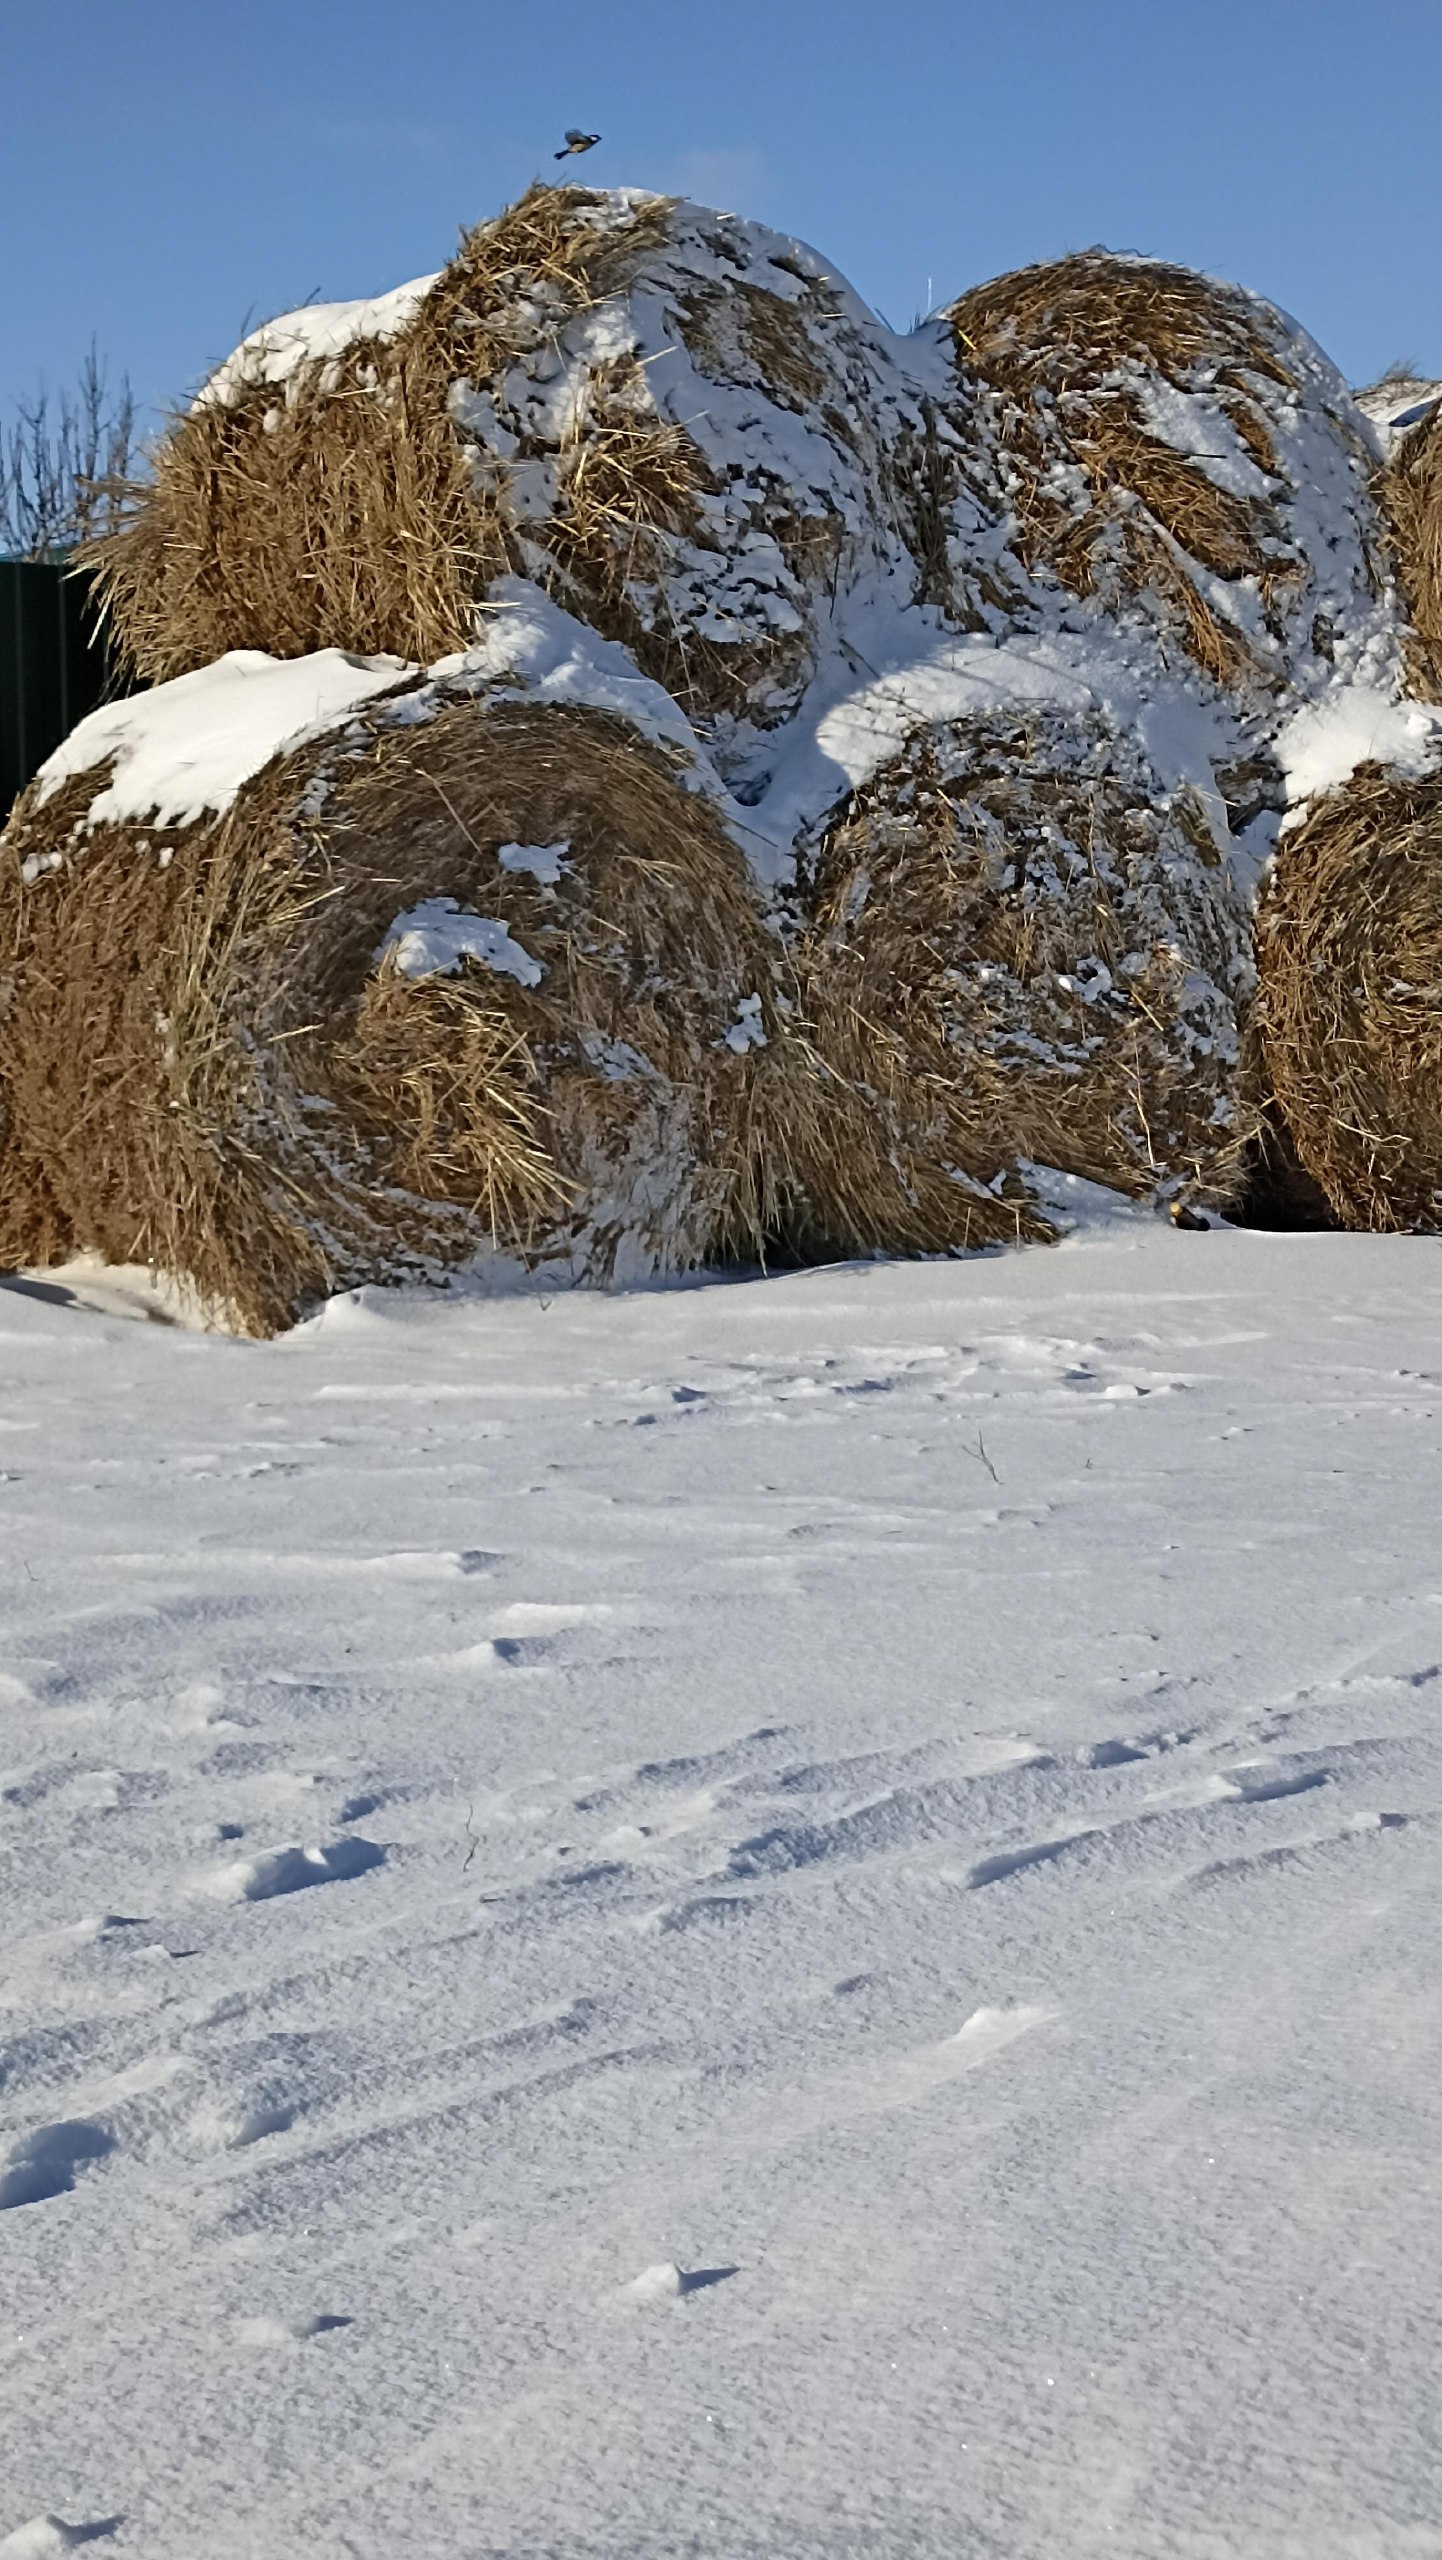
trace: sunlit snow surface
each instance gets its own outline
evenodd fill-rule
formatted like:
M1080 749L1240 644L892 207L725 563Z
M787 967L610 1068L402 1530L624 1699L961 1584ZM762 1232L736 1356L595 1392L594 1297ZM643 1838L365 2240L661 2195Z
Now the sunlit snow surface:
M1199 1234L1122 1221L1046 1253L714 1283L658 1294L462 1302L365 1293L269 1347L170 1328L138 1279L1 1288L6 1629L0 1686L0 1837L7 1857L0 2060L0 2549L63 2550L58 2525L145 2560L631 2555L1337 2560L1435 2552L1442 1750L1442 1253L1425 1240Z

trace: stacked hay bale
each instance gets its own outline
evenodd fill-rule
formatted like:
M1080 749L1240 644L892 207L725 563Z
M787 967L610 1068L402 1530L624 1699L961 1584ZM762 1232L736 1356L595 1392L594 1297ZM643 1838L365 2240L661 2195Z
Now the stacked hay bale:
M1411 1231L1442 1228L1442 736L1434 732L1428 771L1370 760L1310 799L1280 840L1259 916L1257 1026L1273 1093L1301 1163L1344 1226Z
M1341 688L1293 720L1301 739L1293 806L1277 842L1258 917L1256 1033L1274 1111L1299 1164L1343 1226L1402 1231L1436 1230L1442 1223L1442 727L1422 705L1442 701L1442 385L1396 376L1359 396L1382 450L1376 490L1407 618L1401 634L1403 682L1384 691ZM1405 688L1417 701L1411 710L1394 697Z
M931 711L834 814L812 846L802 973L817 1045L877 1107L860 1119L893 1167L891 1229L930 1243L1033 1220L1045 1203L1027 1159L1141 1194L1227 1206L1242 1185L1267 1103L1267 1073L1249 1025L1257 874L1287 797L1277 742L1301 705L1359 685L1390 697L1402 684L1404 625L1387 573L1370 438L1340 378L1302 331L1255 297L1172 266L1096 252L1009 275L964 296L944 314L973 445L993 457L1019 567L991 689L1003 705L1017 650L1031 653L1024 693L1044 668L1069 667L1090 709L1040 717L978 711L988 672L973 659L958 669L956 716ZM1158 772L1139 742L1152 731L1187 742ZM987 1193L980 1207L947 1182L958 1165Z
M1390 533L1398 579L1409 609L1408 672L1413 692L1432 700L1442 700L1442 386L1412 382L1398 387L1400 411L1389 409L1385 428L1386 458L1380 480L1381 500Z
M1238 1013L1251 981L1247 906L1219 851L1208 806L1190 789L1168 790L1139 747L1097 716L1052 713L968 718L920 730L824 831L809 872L810 929L802 958L808 1033L822 1062L831 1111L850 1131L809 1185L857 1243L932 1251L1048 1232L1046 1167L1136 1196L1225 1204L1239 1177L1253 1121L1241 1091Z
M83 1248L177 1273L249 1331L271 1332L338 1285L441 1271L490 1248L571 1277L633 1276L750 1249L776 1221L787 1125L772 1054L774 954L746 868L684 743L685 724L653 687L624 679L579 631L569 699L497 678L482 657L427 682L395 661L358 661L334 652L287 664L244 653L85 722L16 808L0 859L6 1001L0 1021L0 1084L8 1098L0 1208L0 1260L42 1264Z
M1341 377L1297 324L1249 292L1161 262L1094 251L1007 275L960 296L946 314L963 377L973 384L998 442L1017 549L1034 578L1116 621L1150 627L1173 664L1179 651L1237 703L1260 710L1270 694L1324 676L1340 657L1375 644L1376 606L1386 584L1369 438Z
M141 675L162 680L245 646L289 656L329 646L396 653L425 665L470 645L493 579L524 575L603 635L622 641L687 710L727 769L745 775L760 733L794 714L815 672L836 601L860 583L898 579L907 598L942 575L962 594L968 571L947 558L942 514L973 531L979 583L989 582L982 461L907 377L889 334L813 253L752 223L660 197L537 186L499 217L467 233L448 268L377 302L301 311L254 334L225 363L162 444L128 523L93 549L118 644Z

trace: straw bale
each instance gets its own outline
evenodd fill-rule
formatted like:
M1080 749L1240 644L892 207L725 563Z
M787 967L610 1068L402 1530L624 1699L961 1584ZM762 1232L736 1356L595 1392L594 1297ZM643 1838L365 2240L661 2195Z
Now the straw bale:
M1442 1225L1442 774L1415 778L1369 763L1323 797L1280 840L1258 921L1256 1025L1268 1077L1297 1154L1343 1225L1376 1230L1434 1230Z
M92 548L119 648L141 675L162 680L244 646L286 657L332 645L429 664L470 644L491 581L521 574L635 657L695 718L765 728L793 712L816 666L819 632L843 587L879 566L960 592L965 572L941 554L964 487L985 477L960 430L914 390L884 329L814 254L752 223L660 198L537 185L499 217L468 232L442 275L379 306L338 306L293 315L250 337L171 427L121 529Z
M1340 633L1374 609L1382 578L1367 438L1339 376L1297 326L1254 295L1168 264L1092 251L1011 274L967 292L947 312L963 372L978 388L998 435L1017 548L1028 569L1110 613L1140 610L1219 687L1255 696L1335 653Z
M807 1032L852 1138L811 1186L820 1225L886 1249L941 1248L1051 1231L1033 1167L1046 1165L1134 1196L1225 1203L1238 1182L1254 1116L1244 1095L1239 1025L1250 983L1247 918L1200 801L1187 791L1168 792L1137 750L1104 724L1043 717L954 722L923 730L854 798L820 841L808 880L808 918L799 961Z
M1408 676L1414 691L1431 700L1442 700L1442 398L1440 394L1420 419L1393 443L1380 476L1381 501L1391 538L1398 580L1411 617L1406 642Z
M78 1249L158 1265L266 1334L336 1287L445 1271L489 1249L600 1281L756 1249L778 1219L787 1141L772 986L776 958L742 857L672 754L603 711L485 698L439 683L389 696L330 734L273 759L221 813L187 825L88 820L108 767L24 794L0 843L0 1087L9 1102L0 1197L0 1263L47 1263ZM438 899L495 929L502 958L462 957L450 973L410 976L396 921ZM552 860L516 869L516 848L559 847Z

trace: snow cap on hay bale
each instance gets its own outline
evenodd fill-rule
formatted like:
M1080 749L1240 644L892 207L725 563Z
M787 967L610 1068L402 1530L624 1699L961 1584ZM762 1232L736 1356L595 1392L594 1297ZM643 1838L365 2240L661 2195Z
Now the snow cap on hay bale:
M1383 592L1381 531L1371 481L1376 455L1341 377L1298 326L1253 294L1175 266L1097 250L1015 272L965 293L948 311L961 369L980 387L999 442L1017 549L1028 569L1110 613L1142 614L1222 688L1260 698L1374 641Z
M0 843L7 999L0 1023L0 1087L8 1096L0 1261L41 1264L82 1248L172 1271L256 1333L275 1330L336 1286L438 1272L492 1246L574 1278L631 1277L753 1247L776 1216L769 1188L779 1156L771 944L741 856L679 746L616 709L498 686L459 659L432 681L352 661L358 705L294 737L298 679L337 677L328 660L279 666L252 656L103 712L89 770L84 726L20 801ZM187 688L212 779L176 759L166 780L144 748L171 695ZM267 739L266 681L283 696Z
M749 222L659 197L537 185L503 214L465 234L449 267L378 302L303 310L247 338L162 441L127 524L93 548L120 647L141 674L162 680L243 646L289 656L335 644L430 662L474 642L477 604L497 575L524 574L604 634L621 639L694 716L773 724L793 711L814 669L818 624L847 583L880 566L917 590L937 543L936 488L943 481L953 516L968 462L959 436L906 381L895 340L809 249Z
M884 1249L941 1248L1051 1231L1032 1167L1051 1167L1133 1195L1225 1201L1238 1179L1253 1119L1242 1093L1238 1022L1250 983L1247 913L1197 794L1167 790L1140 752L1102 720L1041 713L943 723L921 731L858 793L821 841L809 875L807 927L798 961L808 1035L851 1138L808 1191L826 1233Z
M1299 1158L1345 1226L1376 1230L1435 1230L1442 1226L1442 768L1418 776L1369 762L1317 800L1280 840L1258 918L1256 1023L1268 1080Z
M1410 628L1405 641L1408 676L1414 691L1432 700L1442 700L1442 385L1410 385L1421 396L1410 406L1419 412L1392 438L1380 479L1381 504L1391 538L1398 583L1410 613Z

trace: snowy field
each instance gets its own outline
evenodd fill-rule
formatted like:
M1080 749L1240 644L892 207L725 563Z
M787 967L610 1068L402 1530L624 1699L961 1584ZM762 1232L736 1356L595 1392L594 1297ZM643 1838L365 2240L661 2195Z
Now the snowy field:
M242 1344L10 1287L0 1293L4 1631L0 1715L4 1952L0 1979L0 2550L8 2560L88 2544L152 2560L705 2554L705 2560L1411 2560L1442 2553L1438 2197L1442 2142L1442 1254L1425 1240L1177 1232L1145 1220L1096 1229L1060 1249L949 1265L848 1268L644 1295L473 1303L363 1294L273 1345Z

